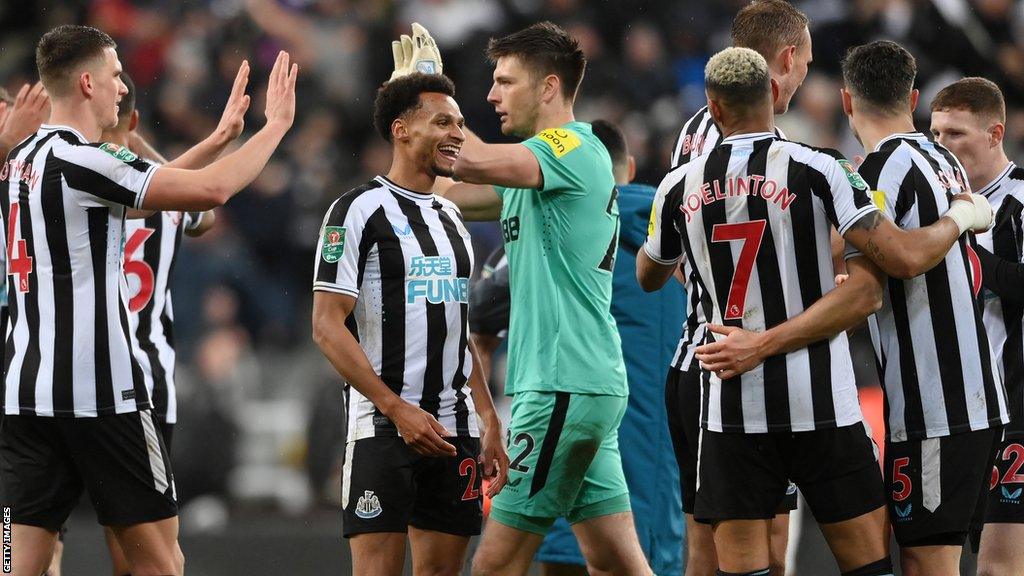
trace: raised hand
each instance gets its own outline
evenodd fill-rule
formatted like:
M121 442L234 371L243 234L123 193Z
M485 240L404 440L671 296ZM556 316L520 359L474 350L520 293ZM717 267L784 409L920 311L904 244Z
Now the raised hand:
M425 27L417 23L412 23L412 36L401 35L400 40L392 42L392 50L394 62L394 70L391 76L390 80L417 72L428 74L440 74L444 71L440 53L435 42Z
M290 62L290 56L286 51L280 51L269 76L266 98L266 116L268 124L281 124L285 129L290 128L294 121L295 111L295 91L298 69L298 65Z
M46 121L50 113L50 98L41 82L37 82L34 86L24 85L16 96L13 107L9 106L3 124L0 128L0 145L12 147L37 131L42 123Z
M214 134L225 143L230 142L239 137L244 128L244 118L250 104L250 96L245 94L250 70L249 61L243 61L235 78L229 98Z

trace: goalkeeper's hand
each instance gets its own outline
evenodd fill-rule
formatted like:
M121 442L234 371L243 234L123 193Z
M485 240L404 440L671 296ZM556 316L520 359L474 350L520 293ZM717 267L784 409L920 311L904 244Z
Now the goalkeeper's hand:
M412 37L403 34L398 41L392 41L392 49L395 67L391 80L416 72L431 74L440 74L444 71L440 53L434 40L426 29L418 23L412 23Z

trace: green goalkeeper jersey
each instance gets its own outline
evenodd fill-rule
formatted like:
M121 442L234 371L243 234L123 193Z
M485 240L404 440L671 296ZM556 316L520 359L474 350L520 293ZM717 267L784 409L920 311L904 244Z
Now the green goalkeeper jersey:
M503 200L501 226L509 264L511 313L508 341L507 395L525 391L562 392L628 396L628 392L619 334L610 310L613 262L617 251L619 219L615 185L609 153L586 122L571 122L559 127L544 130L522 143L537 157L543 176L542 189L495 188Z

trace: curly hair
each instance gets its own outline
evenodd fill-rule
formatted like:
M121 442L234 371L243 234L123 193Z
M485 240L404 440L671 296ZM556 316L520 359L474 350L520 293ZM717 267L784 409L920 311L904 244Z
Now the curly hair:
M385 83L377 92L374 104L374 112L373 116L375 129L387 142L392 142L391 126L396 119L419 109L422 104L420 100L420 93L438 93L453 97L455 93L454 83L446 76L439 74L414 73Z

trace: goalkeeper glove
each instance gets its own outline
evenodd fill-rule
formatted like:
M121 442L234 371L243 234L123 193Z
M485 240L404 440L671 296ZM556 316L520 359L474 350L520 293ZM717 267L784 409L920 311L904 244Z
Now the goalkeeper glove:
M390 80L416 72L431 74L442 74L443 66L439 50L434 40L426 29L418 23L412 23L412 37L403 34L398 41L391 42L395 68Z

